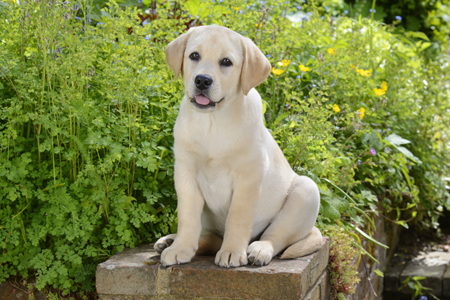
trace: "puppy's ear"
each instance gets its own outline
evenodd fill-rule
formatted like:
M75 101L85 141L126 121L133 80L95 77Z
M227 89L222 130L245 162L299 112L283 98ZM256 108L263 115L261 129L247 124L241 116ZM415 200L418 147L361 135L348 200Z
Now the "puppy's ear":
M270 73L271 69L271 65L269 61L255 44L248 38L241 38L241 44L243 51L243 55L244 59L241 74L241 85L244 95L247 95L250 90L255 87L261 83L267 78Z
M193 27L188 30L188 31L169 43L165 50L166 60L167 63L171 69L175 74L175 80L177 80L180 72L182 69L184 52L185 50L189 35L193 32L195 28Z

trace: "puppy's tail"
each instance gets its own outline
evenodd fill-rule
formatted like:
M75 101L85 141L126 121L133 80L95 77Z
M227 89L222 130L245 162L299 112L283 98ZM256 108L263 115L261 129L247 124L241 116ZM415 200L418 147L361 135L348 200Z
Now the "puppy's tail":
M282 255L280 259L285 259L296 258L310 254L314 252L319 249L322 244L323 240L322 236L318 228L314 227L311 231L306 237L287 248Z

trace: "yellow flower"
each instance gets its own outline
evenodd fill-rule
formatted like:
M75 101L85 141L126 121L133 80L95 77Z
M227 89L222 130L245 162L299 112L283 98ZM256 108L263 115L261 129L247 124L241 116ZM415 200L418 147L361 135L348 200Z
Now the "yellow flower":
M240 9L237 7L232 6L233 9L237 11Z
M374 91L377 96L381 96L385 94L386 94L387 89L388 89L386 81L383 81L381 85L381 89L374 88Z
M339 106L336 104L333 105L333 110L336 112L340 112L340 110Z
M327 52L329 53L327 54L334 55L335 55L337 50L334 48L328 48Z
M362 119L364 117L365 113L365 108L361 108L356 112L359 112L359 118Z
M283 71L285 70L279 69L272 68L272 71L271 72L275 75L279 75L285 72Z
M262 25L262 23L256 23L255 26L259 29L261 29Z
M290 60L281 60L283 61L276 63L280 66L285 67L289 65L290 64Z
M365 76L367 77L371 76L371 72L369 70L365 70L356 68L356 72L358 72L361 76Z
M359 69L357 67L352 64L351 63L351 68Z
M310 68L305 66L301 64L300 63L299 68L302 72L306 72L310 71Z
M374 91L377 96L381 96L385 94L386 92L385 90L381 89L374 88Z

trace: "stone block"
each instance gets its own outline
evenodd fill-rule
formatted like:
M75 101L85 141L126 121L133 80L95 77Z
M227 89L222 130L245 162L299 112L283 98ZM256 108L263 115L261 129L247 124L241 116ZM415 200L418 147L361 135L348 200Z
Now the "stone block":
M400 276L402 272L405 268L407 264L401 264L393 266L389 266L384 275L384 291L393 292L398 292L398 290L400 286Z
M13 280L5 282L0 284L0 300L27 300L31 298L32 294L35 300L45 300L46 296L40 291L34 290L33 292L27 291L27 287L18 282ZM35 282L30 282L31 285L35 286Z
M328 270L327 272L325 269L317 281L310 289L310 290L303 299L306 300L329 300L330 298L330 286Z
M192 298L213 299L303 299L307 293L314 292L310 294L319 297L310 299L327 299L320 296L322 291L327 289L321 285L327 280L324 276L328 260L329 241L324 238L324 244L317 252L301 258L289 260L273 259L269 265L260 267L256 266L247 266L226 269L214 265L214 257L206 256L196 256L191 263L163 268L159 262L160 256L148 245L141 246L118 253L97 267L97 291L101 299L107 300L132 299L188 299Z
M448 297L450 297L450 265L448 265L445 274L444 272L443 281L443 296Z
M432 289L429 291L438 297L442 295L442 280L447 267L445 264L437 265L428 265L425 263L421 263L412 261L407 264L400 277L401 283L409 277L418 276L425 277L425 279L419 281L423 287ZM415 292L406 287L401 290L402 293L411 293Z

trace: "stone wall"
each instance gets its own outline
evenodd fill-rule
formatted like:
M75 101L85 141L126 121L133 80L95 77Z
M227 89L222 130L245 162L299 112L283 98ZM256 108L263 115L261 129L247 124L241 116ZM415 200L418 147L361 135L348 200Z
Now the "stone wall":
M349 295L346 299L357 300L380 300L384 289L384 278L376 274L375 270L379 269L380 271L385 272L389 261L394 254L399 238L401 230L401 227L391 222L386 220L379 215L375 220L376 229L373 236L376 240L390 247L389 249L363 241L364 248L372 254L379 262L379 264L372 261L367 255L362 257L358 270L360 279L360 282L357 287L354 295Z
M323 246L315 253L301 258L290 260L283 260L275 258L268 266L245 266L237 268L224 269L214 265L214 257L196 256L191 263L164 268L159 263L159 255L154 252L151 245L144 245L118 253L105 262L98 265L96 278L98 294L102 300L155 299L292 299L325 300L330 298L330 287L329 278L326 268L328 263L329 249L328 239L324 238ZM360 282L356 288L356 293L346 298L352 300L379 300L383 291L383 278L376 274L375 270L385 271L389 258L393 255L400 231L399 227L379 217L375 220L377 229L374 233L374 237L379 241L389 246L389 250L363 241L363 246L378 260L379 264L370 260L367 256L363 256L359 266Z
M248 266L226 269L214 265L214 257L203 256L196 256L191 263L163 268L159 262L159 256L155 253L150 245L145 245L124 251L115 255L105 262L98 265L96 280L98 293L101 300L150 299L291 299L324 300L329 299L329 288L328 275L326 269L328 263L329 249L328 239L324 238L323 246L315 253L301 258L289 260L274 259L269 265L260 267L256 266Z

